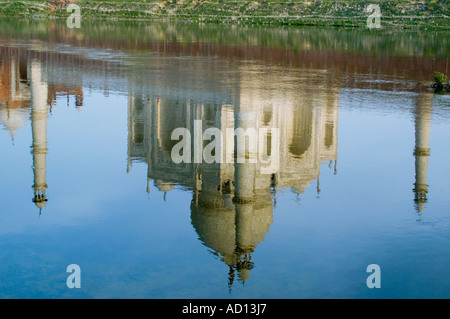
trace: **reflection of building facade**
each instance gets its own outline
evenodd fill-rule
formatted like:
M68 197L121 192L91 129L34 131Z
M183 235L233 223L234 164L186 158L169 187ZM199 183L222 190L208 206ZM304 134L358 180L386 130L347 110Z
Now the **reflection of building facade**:
M13 140L15 133L29 120L30 94L30 89L28 85L27 67L26 62L21 59L13 57L9 59L1 59L0 62L1 75L0 73L0 121L3 125L10 133Z
M308 84L299 85L285 92L274 87L265 89L263 83L254 78L239 81L251 85L247 87L242 84L230 98L231 104L223 104L219 101L207 104L191 100L174 97L161 98L136 92L129 92L128 117L128 171L133 161L146 162L148 166L148 181L153 180L156 188L166 193L178 185L194 191L191 207L191 220L202 242L214 251L229 268L230 288L236 274L243 283L249 276L249 271L252 267L251 254L259 243L263 240L272 223L274 194L278 188L287 188L298 194L303 193L313 180L318 180L321 164L324 160L337 161L338 89L331 89L325 92L313 95ZM277 161L278 170L271 174L262 174L262 162L228 163L185 163L175 164L171 157L172 148L180 140L171 140L171 134L175 128L182 127L194 132L194 120L202 120L203 133L207 128L218 128L223 132L228 128L255 128L279 128L279 138L277 142L269 136L263 146L271 161ZM215 151L228 156L235 154L237 148L233 142L232 150L227 143L222 143ZM261 79L274 85L280 82L275 79ZM203 141L204 148L211 141ZM255 154L247 154L248 159Z

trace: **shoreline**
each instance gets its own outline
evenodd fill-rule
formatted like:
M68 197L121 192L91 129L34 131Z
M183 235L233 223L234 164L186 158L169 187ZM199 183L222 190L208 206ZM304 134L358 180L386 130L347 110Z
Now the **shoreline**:
M155 1L151 2L137 1L100 1L80 0L75 3L80 6L82 20L139 21L188 22L240 25L283 26L288 25L303 26L359 28L367 28L367 22L369 13L364 10L370 3L379 5L381 14L380 23L382 29L432 30L450 30L450 0L432 1L356 1L349 2L339 1L324 1L308 2L304 1L284 2L250 1L231 2L227 1L218 1L213 2L188 0L182 1ZM40 19L58 19L67 18L70 14L64 6L54 6L53 2L41 1L2 1L0 5L0 17L16 17Z

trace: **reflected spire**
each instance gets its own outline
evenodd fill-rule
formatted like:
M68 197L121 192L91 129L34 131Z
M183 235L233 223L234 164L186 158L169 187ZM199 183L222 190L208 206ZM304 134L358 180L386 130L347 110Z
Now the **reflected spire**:
M316 191L316 196L317 194L316 198L319 199L320 197L321 190L320 187L320 179L318 176L317 180Z
M414 151L415 161L415 181L413 190L415 195L414 200L416 208L419 213L423 211L425 207L425 203L427 202L428 186L426 182L427 177L428 161L430 154L430 132L432 108L432 101L433 95L429 93L423 93L418 96L415 111L414 109L415 119L415 147Z
M234 284L234 276L235 278L234 272L234 268L231 266L229 266L228 281L228 285L229 293L231 293L233 282Z

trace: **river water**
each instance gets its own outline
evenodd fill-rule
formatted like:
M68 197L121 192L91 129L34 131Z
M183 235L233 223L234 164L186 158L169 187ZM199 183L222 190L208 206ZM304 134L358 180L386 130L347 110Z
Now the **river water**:
M80 29L69 29L60 21L0 21L0 298L450 298L450 141L450 94L438 94L429 88L433 71L448 72L450 45L448 33L430 32L301 28L275 28L159 23L83 22ZM247 141L244 161L237 161L241 143L232 131L239 128L255 133L256 149L251 149L252 134ZM68 265L79 265L81 288L68 288ZM182 152L174 153L181 144L177 128L185 135ZM372 275L380 288L369 288L367 278ZM368 271L368 265L378 264L380 271Z

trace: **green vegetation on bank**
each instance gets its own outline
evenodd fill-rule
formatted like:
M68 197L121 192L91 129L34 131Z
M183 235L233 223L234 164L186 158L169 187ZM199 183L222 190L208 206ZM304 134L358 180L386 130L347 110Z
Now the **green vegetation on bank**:
M446 75L440 72L434 72L433 77L435 81L433 82L432 87L434 87L436 92L441 92L445 90L446 91L450 91L450 83L447 82L448 78Z
M81 0L76 2L81 8L82 19L147 20L179 21L258 25L300 25L352 27L365 28L369 14L365 9L370 4L379 4L381 11L381 28L421 29L432 30L450 30L450 0L394 1L371 0L341 1L324 0L318 1L303 1L263 0L259 1L193 0L140 1L134 0L115 0L101 1ZM40 18L60 18L67 17L69 13L60 4L65 0L49 1L30 0L24 1L8 1L2 0L0 4L0 15L13 17L22 16Z
M83 21L81 28L68 29L64 19L45 20L10 18L0 19L0 37L14 39L39 39L46 42L55 40L54 34L57 30L59 40L64 36L66 40L72 39L82 46L91 43L120 42L122 48L130 48L134 50L148 50L148 44L165 42L178 43L206 43L216 45L259 46L289 50L296 52L307 50L334 51L361 53L374 56L416 56L447 58L450 56L450 37L446 36L447 31L424 31L406 30L399 32L394 29L371 30L367 29L343 29L320 27L314 27L302 28L283 26L270 27L247 25L236 27L232 25L173 22L166 22L116 21L112 23L106 23L96 20Z

